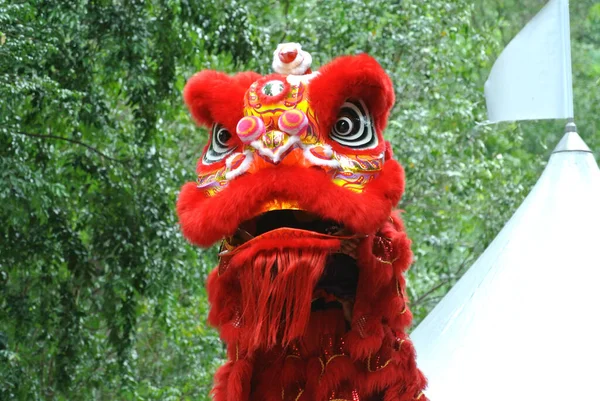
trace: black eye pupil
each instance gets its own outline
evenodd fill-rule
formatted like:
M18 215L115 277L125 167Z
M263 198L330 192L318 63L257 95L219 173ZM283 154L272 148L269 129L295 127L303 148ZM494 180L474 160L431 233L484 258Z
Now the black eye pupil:
M222 144L226 144L231 138L231 134L226 130L220 130L217 135L217 141Z
M350 123L345 119L341 119L336 122L336 131L340 133L347 133L350 129Z

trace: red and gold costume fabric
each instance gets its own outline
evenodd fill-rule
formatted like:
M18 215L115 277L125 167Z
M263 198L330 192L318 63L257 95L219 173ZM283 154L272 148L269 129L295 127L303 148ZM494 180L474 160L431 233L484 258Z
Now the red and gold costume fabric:
M215 71L203 71L188 80L183 98L197 122L210 128L210 137L197 166L198 181L184 184L177 205L182 231L189 241L204 248L222 240L220 262L207 279L210 305L209 323L218 329L227 347L228 362L216 372L213 394L216 401L342 401L424 401L425 378L416 366L414 349L406 333L412 318L406 299L404 274L411 261L410 243L399 217L392 212L404 189L403 169L392 157L391 147L382 136L394 98L393 84L378 63L367 55L339 57L314 73L307 69L304 75L276 74L263 76L249 71L231 76ZM298 56L293 49L279 54L280 61L289 62Z

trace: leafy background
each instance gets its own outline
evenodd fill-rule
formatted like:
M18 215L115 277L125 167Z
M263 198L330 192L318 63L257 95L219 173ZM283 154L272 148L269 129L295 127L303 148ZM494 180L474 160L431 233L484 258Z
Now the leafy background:
M194 178L193 167L206 139L206 131L195 127L181 103L181 92L186 79L199 69L211 68L231 72L249 69L268 74L272 50L282 41L298 41L312 53L316 67L339 55L366 51L376 57L394 79L397 101L386 133L407 173L407 191L400 205L414 244L415 262L409 275L410 299L418 323L485 248L527 194L563 132L564 120L486 125L482 87L493 62L506 43L545 2L540 0L318 1L231 0L73 1L0 1L0 400L208 400L213 369L222 362L223 349L215 332L205 326L207 307L204 279L215 262L215 249L197 250L184 243L173 211L179 186ZM600 4L592 0L580 0L571 4L575 110L581 134L592 149L600 150Z

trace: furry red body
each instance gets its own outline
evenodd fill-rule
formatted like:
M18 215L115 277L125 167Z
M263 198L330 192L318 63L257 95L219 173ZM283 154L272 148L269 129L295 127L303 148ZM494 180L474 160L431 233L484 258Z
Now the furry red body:
M275 75L264 78L250 72L231 77L214 71L203 71L189 81L184 97L195 118L202 124L222 124L214 130L198 168L202 184L187 183L183 188L177 206L183 233L194 244L207 247L220 239L226 239L220 265L209 275L210 324L218 328L227 348L229 361L216 373L214 395L216 401L277 400L360 400L367 401L424 399L425 378L416 367L414 349L405 332L413 319L406 305L404 273L411 262L410 242L398 217L391 214L403 191L403 172L381 135L394 99L390 79L372 58L365 55L340 58L323 67L307 84L289 84L284 76ZM232 135L243 116L256 115L264 120L263 137L253 141ZM301 110L310 123L301 133L287 132L276 122L288 107ZM273 201L294 206L289 211L264 218L265 205ZM215 143L216 134L229 140ZM317 226L325 226L328 232L318 232ZM288 218L292 227L278 222ZM355 147L350 140L363 139ZM343 131L359 126L362 131ZM261 224L271 228L256 229Z

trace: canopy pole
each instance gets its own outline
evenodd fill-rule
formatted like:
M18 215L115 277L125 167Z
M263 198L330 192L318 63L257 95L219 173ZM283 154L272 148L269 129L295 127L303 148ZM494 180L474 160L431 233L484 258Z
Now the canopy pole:
M574 103L573 99L572 66L571 54L570 31L570 23L569 0L561 0L560 7L561 17L561 27L563 32L562 37L564 72L563 82L564 88L564 92L567 98L567 115L570 119L574 119Z

